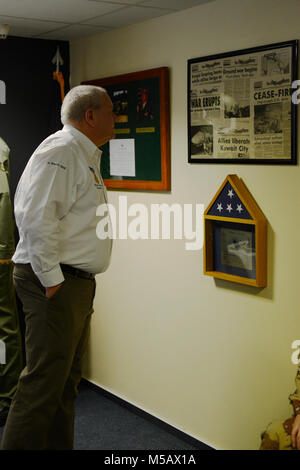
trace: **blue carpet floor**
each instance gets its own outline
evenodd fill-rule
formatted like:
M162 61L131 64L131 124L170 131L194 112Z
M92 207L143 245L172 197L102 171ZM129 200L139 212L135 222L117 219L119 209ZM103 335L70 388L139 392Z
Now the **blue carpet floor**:
M75 437L74 450L98 450L102 449L107 450L209 450L209 447L197 441L176 433L162 425L157 420L151 421L147 416L142 413L138 413L116 401L95 389L85 382L81 382L79 389L79 393L76 402ZM3 428L0 428L0 442L2 437Z

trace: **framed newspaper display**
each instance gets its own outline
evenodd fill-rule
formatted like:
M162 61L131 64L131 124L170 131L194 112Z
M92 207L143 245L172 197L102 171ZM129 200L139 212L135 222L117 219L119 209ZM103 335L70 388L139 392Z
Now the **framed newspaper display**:
M239 163L286 164L293 165L297 164L296 147L296 103L293 87L296 83L297 69L297 40L269 45L188 60L188 163Z

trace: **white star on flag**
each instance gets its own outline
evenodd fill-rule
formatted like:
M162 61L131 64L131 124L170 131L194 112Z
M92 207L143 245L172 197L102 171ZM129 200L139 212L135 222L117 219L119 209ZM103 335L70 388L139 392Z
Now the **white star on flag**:
M241 204L239 204L238 203L236 211L237 210L240 214L243 210L243 209Z
M227 204L227 209L225 209L229 211L229 213L233 210L231 206L231 204Z
M222 203L221 203L217 205L217 210L220 212L223 210Z
M234 194L232 189L231 188L228 192L228 196L231 198L234 197Z

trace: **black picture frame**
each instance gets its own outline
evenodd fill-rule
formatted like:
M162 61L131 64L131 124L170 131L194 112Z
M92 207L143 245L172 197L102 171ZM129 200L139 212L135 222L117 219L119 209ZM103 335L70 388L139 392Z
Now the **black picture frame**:
M291 98L298 91L294 88L297 78L298 40L288 41L197 58L188 59L188 86L188 163L206 163L272 164L297 165L297 150L296 139L297 123L296 102Z

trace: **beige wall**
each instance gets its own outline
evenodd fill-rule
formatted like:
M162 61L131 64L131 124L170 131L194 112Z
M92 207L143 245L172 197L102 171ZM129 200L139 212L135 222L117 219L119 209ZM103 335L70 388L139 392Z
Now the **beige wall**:
M85 375L95 383L193 436L219 449L256 449L260 442L260 433L272 419L289 417L291 412L287 396L293 391L296 368L291 361L291 341L300 338L299 285L299 247L300 167L223 165L191 165L187 163L187 59L297 38L300 34L300 2L296 0L219 0L215 2L118 30L71 42L72 86L85 80L165 66L170 67L171 101L172 190L168 193L109 191L109 201L118 206L119 195L128 195L128 204L143 203L150 207L151 203L208 203L228 173L236 173L243 179L269 220L269 286L262 290L235 285L204 276L202 271L203 251L185 251L184 240L115 240L112 264L106 274L99 276L92 330Z

